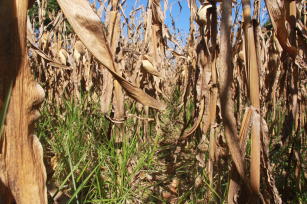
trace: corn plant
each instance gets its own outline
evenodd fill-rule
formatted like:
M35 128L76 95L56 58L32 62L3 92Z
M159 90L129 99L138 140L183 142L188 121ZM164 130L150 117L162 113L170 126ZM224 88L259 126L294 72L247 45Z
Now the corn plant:
M305 150L306 144L306 25L306 6L303 1L262 1L256 0L226 1L187 0L173 1L163 0L134 1L38 0L28 12L27 26L28 58L34 75L44 88L46 92L43 114L37 129L46 150L49 200L53 203L65 198L67 203L211 203L259 203L306 202ZM183 16L184 10L190 14L185 17L190 20L185 33L179 30L175 9ZM7 101L3 95L1 99L1 125L6 124L5 115Z

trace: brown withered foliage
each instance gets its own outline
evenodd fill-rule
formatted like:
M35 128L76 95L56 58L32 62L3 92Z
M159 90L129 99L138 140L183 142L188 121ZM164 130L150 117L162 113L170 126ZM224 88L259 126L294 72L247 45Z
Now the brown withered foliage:
M57 0L58 8L50 10L48 0L38 0L34 2L35 14L25 18L27 5L15 0L16 4L25 6L17 23L11 20L16 28L22 29L26 34L13 32L23 42L13 47L22 53L15 57L8 54L5 49L7 33L1 33L0 49L0 107L5 119L0 158L1 170L1 180L0 193L11 192L3 201L24 203L30 194L37 197L36 203L46 203L45 170L42 165L40 144L33 131L36 109L45 96L38 85L33 81L29 66L35 78L44 88L50 114L54 114L57 108L63 108L64 100L79 101L86 94L87 100L101 105L99 114L109 120L108 135L116 134L116 143L121 143L126 135L123 126L128 117L134 117L136 134L142 135L142 142L147 143L153 142L149 135L150 123L154 123L156 133L162 135L157 154L167 152L167 156L162 159L157 156L157 162L163 170L147 176L154 186L153 195L169 203L192 202L201 203L256 203L286 203L293 199L293 194L306 196L306 166L304 160L306 153L307 106L306 1L264 0L265 4L258 0L228 1L187 0L186 4L190 13L189 34L176 32L176 20L172 14L172 7L178 6L181 11L182 1L148 0L146 5L135 1L129 14L125 8L130 2L123 0L96 1L76 0ZM9 71L7 60L12 61L21 60L14 68L17 72L4 77ZM164 112L179 113L167 125L163 124ZM26 128L25 132L19 131L17 135L12 129L14 121L18 117L23 119L16 122L16 128ZM5 111L6 96L13 88L9 108ZM17 171L12 167L16 165L24 167L26 173ZM0 4L1 12L6 5L14 6L3 0ZM268 12L268 22L262 22L263 12ZM32 185L37 188L25 188L19 189L18 185ZM191 189L200 191L200 195L193 197ZM2 17L0 28L8 28ZM24 147L23 157L15 150ZM180 173L183 167L188 168L189 174ZM146 203L146 199L139 198L135 203ZM28 165L24 164L27 156L32 158ZM171 25L166 25L166 18L171 18ZM25 178L27 173L32 176L33 180ZM283 158L283 165L278 161L278 157ZM131 114L132 107L136 109L135 114ZM285 119L280 123L281 113ZM26 104L19 102L26 99ZM281 149L286 150L279 154Z

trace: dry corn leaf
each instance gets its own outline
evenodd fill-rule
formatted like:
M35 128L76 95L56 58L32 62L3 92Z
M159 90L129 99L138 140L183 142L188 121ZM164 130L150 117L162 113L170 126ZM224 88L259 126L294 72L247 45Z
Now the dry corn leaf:
M34 32L32 28L32 24L31 24L29 16L27 16L27 39L33 44L35 44L35 36Z
M32 51L39 55L46 60L50 62L48 64L52 66L60 68L69 70L71 69L70 67L63 64L59 63L55 61L49 57L42 51L36 47L35 48L32 44L32 48L31 51Z
M239 135L240 140L240 144L243 154L244 156L245 154L245 148L247 139L247 135L250 125L250 121L252 114L252 108L248 107L245 111L242 122Z
M188 137L195 132L195 131L199 125L202 120L204 114L205 106L205 99L202 99L201 101L199 113L198 117L190 130L184 132L183 136L179 139L185 140L184 139Z
M291 46L289 39L289 36L288 31L286 27L286 13L284 5L284 1L278 0L265 0L267 8L269 12L270 18L280 44L283 48L285 50L293 57L295 58L297 51L295 47Z
M275 180L273 176L273 172L272 167L269 160L269 148L268 127L265 120L256 112L253 113L255 114L257 118L261 118L261 136L262 152L261 156L262 166L262 171L264 172L264 176L266 181L266 188L270 195L272 201L277 204L281 204L282 200L279 193L275 183Z
M129 96L143 104L156 109L163 110L167 107L165 104L155 99L147 94L139 88L133 85L121 76L116 72L115 64L111 53L110 48L107 42L105 32L103 28L102 23L98 16L95 13L88 2L84 0L76 0L72 1L68 0L57 0L60 6L65 15L75 32L87 48L101 63L105 67L106 67L119 82L121 86L125 89Z

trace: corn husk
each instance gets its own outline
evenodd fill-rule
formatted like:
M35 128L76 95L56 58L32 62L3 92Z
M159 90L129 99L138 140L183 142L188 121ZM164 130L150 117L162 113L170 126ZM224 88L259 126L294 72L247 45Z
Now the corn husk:
M145 59L146 60L142 60L142 64L141 66L146 72L158 77L160 77L160 74L157 69L149 60Z

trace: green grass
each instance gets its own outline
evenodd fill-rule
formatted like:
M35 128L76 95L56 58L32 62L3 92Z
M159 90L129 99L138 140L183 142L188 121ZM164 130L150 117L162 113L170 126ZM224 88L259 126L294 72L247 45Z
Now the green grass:
M197 150L199 131L185 144L177 144L176 141L182 130L184 124L182 120L184 112L180 102L179 92L175 90L173 97L166 111L159 113L159 127L155 121L149 122L148 138L144 138L143 131L143 121L129 116L122 125L122 136L119 137L120 130L100 113L99 105L88 101L86 95L79 102L67 101L59 108L46 103L42 109L42 116L37 126L38 135L43 144L48 175L48 184L52 184L57 187L57 191L65 192L68 196L66 203L75 203L79 204L90 203L169 203L170 199L163 197L163 192L166 192L173 179L177 178L180 182L177 194L172 195L177 198L177 203L202 203L215 202L224 203L227 199L227 193L229 182L228 174L230 167L230 160L225 158L220 161L219 176L215 175L213 187L209 183L206 168L201 167L195 155L203 155L204 162L208 162L208 153ZM293 186L291 192L295 197L296 202L300 201L305 202L307 197L305 192L296 192L293 164L288 165L289 146L284 146L276 151L272 151L270 155L271 162L275 165L274 174L277 186L282 195L285 178L281 170L291 171L289 179L288 186ZM276 107L276 118L272 119L272 114L268 113L266 118L269 128L269 133L271 140L270 151L281 137L286 116L281 107ZM194 110L193 103L189 100L186 113L188 121L193 118ZM143 112L138 114L134 104L130 105L127 101L125 105L130 114L142 116ZM199 187L193 184L198 176L202 182ZM157 113L151 110L148 115L153 119ZM302 150L302 146L295 146L295 150ZM306 187L306 182L302 177L302 186ZM219 182L220 188L219 192L215 189ZM181 145L181 152L177 152L177 147ZM54 199L49 195L49 203ZM222 127L216 132L222 132ZM303 130L297 134L304 134ZM109 135L110 124L112 129ZM302 155L307 155L304 150ZM206 197L209 193L211 197Z
M84 100L77 104L66 100L64 107L55 110L53 115L50 114L52 111L48 105L44 106L42 113L42 117L39 122L37 129L39 137L45 148L46 163L50 163L51 157L56 159L56 166L47 168L47 172L52 171L49 175L48 182L53 182L59 187L59 191L67 192L70 197L69 203L123 203L137 198L141 195L150 194L148 189L151 187L148 182L143 185L139 185L139 175L149 175L153 170L153 162L158 145L159 135L155 134L151 128L150 136L153 137L153 143L140 145L140 140L142 135L135 135L133 119L129 118L123 125L124 133L122 143L116 143L115 134L108 138L107 131L109 127L110 123L100 112L97 104L86 104ZM113 125L113 133L116 132L117 127Z

